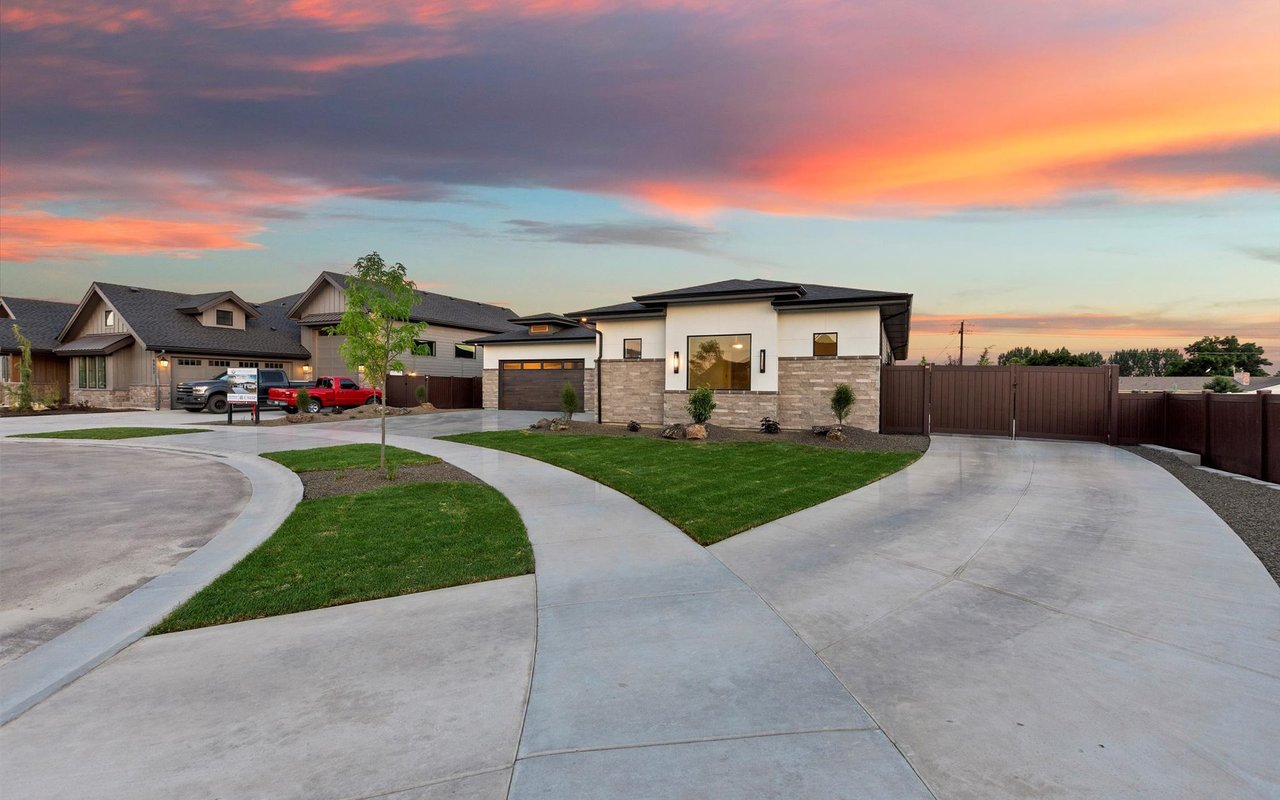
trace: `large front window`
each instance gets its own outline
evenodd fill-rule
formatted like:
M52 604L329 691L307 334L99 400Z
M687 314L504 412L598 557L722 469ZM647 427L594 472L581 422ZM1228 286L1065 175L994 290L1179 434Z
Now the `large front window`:
M749 390L751 377L751 336L746 335L688 336L688 352L687 387L693 389L706 385L713 389Z

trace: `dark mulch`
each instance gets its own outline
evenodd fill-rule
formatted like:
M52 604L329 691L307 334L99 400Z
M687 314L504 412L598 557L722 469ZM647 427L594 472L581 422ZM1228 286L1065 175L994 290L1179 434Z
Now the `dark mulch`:
M125 409L119 408L106 408L71 406L63 406L56 408L52 408L41 411L19 411L8 408L0 408L0 418L38 416L48 416L103 413L131 412L143 410L130 408Z
M1261 485L1200 470L1169 454L1138 446L1131 446L1126 449L1163 467L1199 497L1230 526L1266 567L1274 579L1280 584L1280 490Z
M304 486L304 496L306 500L354 494L395 485L419 483L440 483L449 482L484 483L480 479L468 472L448 463L402 466L397 469L393 480L389 480L385 472L377 469L349 469L305 472L297 473Z
M753 430L729 428L707 424L708 442L774 442L795 443L820 447L858 451L893 452L924 452L929 447L929 437L917 435L886 435L847 426L844 428L845 442L835 442L807 431L785 431L772 435ZM568 431L558 432L542 429L538 431L549 435L572 434L586 434L612 436L660 438L663 425L644 425L639 432L631 433L625 426L573 421Z

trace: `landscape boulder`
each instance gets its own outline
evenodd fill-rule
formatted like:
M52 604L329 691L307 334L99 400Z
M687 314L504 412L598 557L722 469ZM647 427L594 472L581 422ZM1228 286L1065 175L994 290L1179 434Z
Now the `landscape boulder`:
M825 434L828 441L839 442L844 441L846 437L843 433L841 426L832 426L830 430Z
M631 432L638 432L641 430L641 426L639 422L635 420L631 420L627 425L627 430Z
M664 427L661 433L662 438L669 439L684 439L687 435L686 427L682 424L677 423Z
M691 440L705 440L707 437L707 430L704 424L691 424L686 427L686 437Z
M541 430L548 429L551 427L553 420L549 418L542 418L531 424L529 429L536 430Z

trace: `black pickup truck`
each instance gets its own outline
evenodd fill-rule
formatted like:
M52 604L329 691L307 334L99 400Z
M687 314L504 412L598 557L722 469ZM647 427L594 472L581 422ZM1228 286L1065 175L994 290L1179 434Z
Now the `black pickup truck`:
M209 380L186 382L179 384L176 391L176 401L177 405L192 413L207 410L217 414L225 414L228 409L226 373L225 372ZM268 393L271 388L287 388L310 385L307 381L294 382L289 380L285 371L278 369L259 369L258 374L259 378L257 388L260 408L270 407L280 405L268 399Z

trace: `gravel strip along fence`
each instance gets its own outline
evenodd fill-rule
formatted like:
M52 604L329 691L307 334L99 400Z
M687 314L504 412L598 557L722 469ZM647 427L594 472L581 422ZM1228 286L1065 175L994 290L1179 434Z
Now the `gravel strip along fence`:
M1280 585L1280 490L1261 485L1199 470L1171 455L1139 446L1123 448L1163 467L1190 489L1229 525L1267 568L1274 580Z

